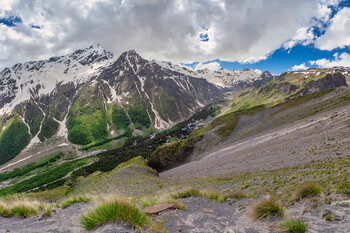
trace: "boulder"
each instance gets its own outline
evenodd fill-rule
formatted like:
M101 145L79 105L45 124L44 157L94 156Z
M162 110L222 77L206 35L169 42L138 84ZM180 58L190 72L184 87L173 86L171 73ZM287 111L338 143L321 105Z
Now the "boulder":
M178 206L176 204L172 203L163 203L161 204L160 204L152 206L147 207L144 209L143 210L144 213L149 214L155 214L159 213L168 209L178 209Z

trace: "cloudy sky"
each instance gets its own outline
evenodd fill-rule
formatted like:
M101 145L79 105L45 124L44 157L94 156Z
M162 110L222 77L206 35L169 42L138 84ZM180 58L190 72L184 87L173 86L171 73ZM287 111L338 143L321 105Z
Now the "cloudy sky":
M106 49L118 55L127 50L134 49L145 58L169 61L188 65L195 69L208 68L213 70L222 68L233 69L242 69L247 66L258 70L269 70L275 74L290 70L304 69L314 67L350 66L350 0L344 0L147 0L0 0L0 68L11 66L15 63L49 58L50 56L63 55L78 49L100 44Z

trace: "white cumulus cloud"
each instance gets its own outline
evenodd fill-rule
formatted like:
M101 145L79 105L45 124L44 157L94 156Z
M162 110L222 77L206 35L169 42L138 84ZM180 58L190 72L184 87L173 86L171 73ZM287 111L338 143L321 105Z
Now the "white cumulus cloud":
M350 8L348 7L344 7L346 8L341 9L331 20L330 26L327 28L325 34L321 36L317 41L316 39L315 46L318 48L324 50L331 50L337 48L342 48L350 45Z
M303 63L299 65L294 65L291 69L293 70L291 71L305 70L309 68L309 67L306 66L305 63Z
M340 54L338 53L336 53L332 56L335 58L331 59L324 59L326 58L316 60L314 61L310 61L308 62L312 65L317 65L318 67L325 68L331 68L337 66L339 66L350 67L350 54L345 52L344 52Z
M211 71L216 71L220 69L221 69L221 67L219 63L217 62L212 62L206 63L204 64L200 62L201 63L199 63L195 66L193 70L195 71L199 70L208 69Z

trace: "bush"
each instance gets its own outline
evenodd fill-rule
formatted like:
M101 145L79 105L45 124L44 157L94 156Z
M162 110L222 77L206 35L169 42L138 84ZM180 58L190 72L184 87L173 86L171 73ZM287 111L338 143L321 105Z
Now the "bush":
M106 202L99 205L95 208L85 215L81 215L81 223L83 227L89 230L93 229L100 225L109 221L117 222L117 221L129 224L138 229L140 229L150 223L151 221L148 216L143 213L138 209L137 209L135 205L124 201L120 201L114 200L115 201Z
M252 210L253 208L252 217L253 219L270 218L274 216L282 217L285 215L285 211L284 207L282 207L281 203L273 198L269 198L271 199L262 199L258 201L253 205Z
M331 215L327 215L325 218L326 221L333 221L333 219Z
M311 182L307 182L303 184L295 191L295 192L293 196L293 200L299 201L299 200L303 198L316 196L320 194L321 192L321 191L320 187L315 184L316 183Z
M289 218L291 219L286 219L282 221L281 226L282 230L287 232L294 233L303 233L307 231L308 223L299 219L295 218Z

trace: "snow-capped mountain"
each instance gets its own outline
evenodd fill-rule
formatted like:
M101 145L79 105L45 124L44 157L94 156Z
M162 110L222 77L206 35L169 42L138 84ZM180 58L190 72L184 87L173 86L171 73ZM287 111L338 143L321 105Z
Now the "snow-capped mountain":
M0 114L9 113L19 104L30 99L49 94L56 88L58 84L64 84L70 82L77 84L86 82L94 75L96 75L98 70L102 67L113 57L112 53L105 51L99 44L95 47L91 46L92 47L82 50L78 50L71 54L59 57L52 57L47 60L34 61L23 63L19 63L10 68L5 68L0 74Z
M21 63L5 69L0 74L0 150L0 162L5 162L17 155L24 148L53 137L63 137L72 143L79 144L87 144L104 138L145 134L152 129L163 129L171 126L175 123L189 117L199 108L209 103L220 95L221 91L214 85L202 78L195 77L166 68L155 62L146 60L132 50L125 52L119 57L115 57L100 46L91 46L90 48L78 50L71 54L59 57L53 57L47 60ZM13 152L8 148L16 148Z
M265 82L270 80L276 76L267 71L263 72L257 72L249 68L245 68L244 70L234 70L232 71L224 69L221 69L217 71L212 71L208 69L198 70L194 71L184 66L173 64L169 62L162 62L154 61L163 67L191 76L205 79L209 82L214 84L220 88L224 88L241 87L251 83L260 82Z

